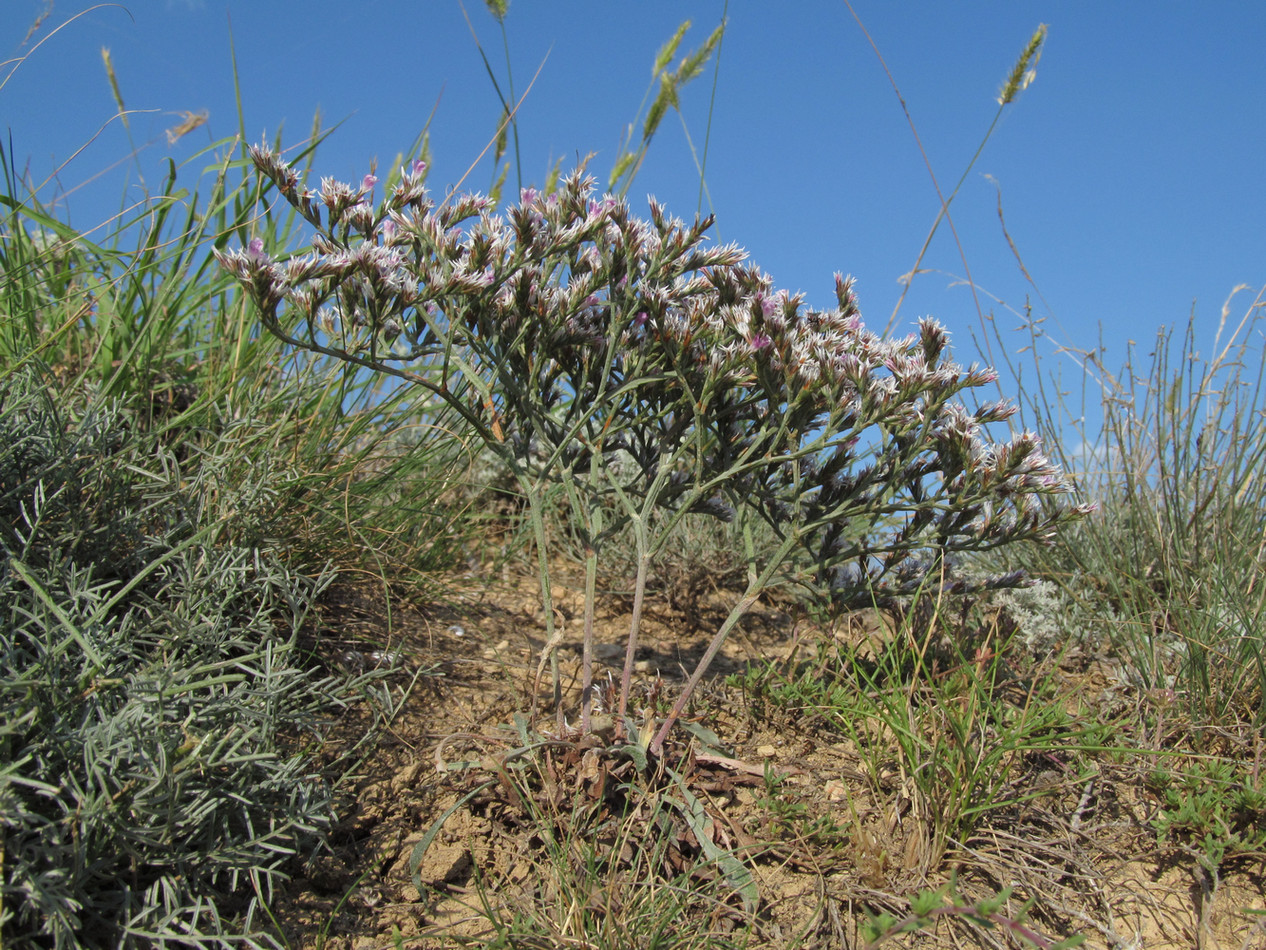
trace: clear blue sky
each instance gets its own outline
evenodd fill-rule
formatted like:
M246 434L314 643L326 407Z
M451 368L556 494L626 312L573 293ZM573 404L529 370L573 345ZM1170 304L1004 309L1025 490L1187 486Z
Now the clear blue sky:
M1050 33L1034 84L1008 110L951 209L983 305L1009 327L1018 322L988 295L1019 308L1031 291L1008 248L997 218L997 181L1010 233L1045 299L1033 304L1059 342L1092 348L1102 333L1110 365L1132 338L1146 351L1161 324L1182 324L1195 304L1201 349L1208 353L1224 299L1235 285L1266 282L1266 3L897 2L857 0L853 4L897 81L943 189L958 180L994 116L997 90L1035 27L1046 22ZM180 165L208 143L237 132L230 37L235 45L246 127L254 141L283 127L288 145L303 140L318 109L327 123L346 120L317 156L320 172L354 180L409 146L433 110L431 189L441 192L460 177L491 136L500 109L457 0L136 0L96 10L70 24L25 61L0 92L0 125L36 181L73 155L116 112L99 53L109 47L128 109L155 111L131 117L150 174L170 154ZM864 317L871 326L884 327L939 206L928 172L881 64L843 1L732 2L717 81L706 175L720 238L743 245L776 282L829 307L836 270L857 276ZM682 49L700 44L722 17L721 1L514 0L506 24L517 92L544 66L519 114L524 183L540 182L553 159L597 154L590 168L604 177L648 87L652 56L685 17L695 22ZM930 313L954 331L960 359L976 358L969 334L980 324L971 292L952 283L965 270L949 229L942 225L923 266L939 271L918 278L898 317L903 325ZM123 129L116 121L59 173L66 190L114 168L68 198L70 220L85 228L115 210L136 179ZM629 195L637 209L651 193L687 219L698 206L698 177L679 118L667 118ZM38 34L20 45L45 0L6 0L2 41L8 56L18 56L87 5L55 5ZM697 147L706 138L712 67L681 99L686 124ZM499 30L480 0L466 0L466 12L501 75L506 68ZM163 134L185 111L209 113L207 125L169 147ZM492 172L486 162L467 180L467 188L488 189ZM191 185L201 161L181 172Z

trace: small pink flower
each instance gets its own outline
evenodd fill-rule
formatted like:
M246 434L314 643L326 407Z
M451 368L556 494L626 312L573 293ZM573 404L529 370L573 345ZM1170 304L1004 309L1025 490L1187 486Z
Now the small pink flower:
M377 183L379 179L374 174L368 174L364 176L362 183L362 191L370 191Z
M616 207L616 200L613 196L607 195L600 200L590 200L588 204L588 212L591 217L597 217L608 214Z
M758 352L766 348L771 345L772 341L770 337L762 333L758 333L753 335L749 342L749 346L752 352Z

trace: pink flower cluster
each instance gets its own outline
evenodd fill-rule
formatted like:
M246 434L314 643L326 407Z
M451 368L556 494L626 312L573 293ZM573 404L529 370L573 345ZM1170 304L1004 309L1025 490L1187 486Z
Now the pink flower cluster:
M930 547L940 553L987 548L1025 538L1044 538L1085 509L1046 503L1067 487L1030 432L994 444L984 428L1013 414L1006 404L989 403L970 411L957 396L996 381L993 371L951 361L945 328L927 319L909 336L887 340L864 327L851 280L836 274L836 308L823 312L808 308L802 295L777 289L737 246L708 244L709 219L686 225L651 199L649 219L636 218L622 198L594 195L592 179L574 172L551 194L528 188L502 214L480 195L452 195L437 204L428 194L422 165L401 169L374 205L372 174L355 187L325 179L317 196L300 189L299 175L269 149L255 148L251 157L284 198L317 230L309 254L273 260L258 239L218 257L257 302L267 327L287 342L412 380L456 407L493 449L576 478L582 460L625 453L636 463L606 474L622 480L620 490L665 505L717 511L745 505L783 530L791 524L822 581L847 577L851 586L881 587ZM878 542L861 528L902 525Z

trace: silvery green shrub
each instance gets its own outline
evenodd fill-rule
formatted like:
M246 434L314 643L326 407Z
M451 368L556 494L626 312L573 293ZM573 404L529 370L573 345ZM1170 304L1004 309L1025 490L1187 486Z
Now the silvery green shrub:
M314 735L342 694L334 679L318 679L296 645L297 630L328 577L306 578L285 565L275 552L211 539L218 531L209 499L217 488L141 431L135 416L117 405L87 401L77 408L25 373L0 380L0 852L0 933L6 947L106 948L175 945L273 945L259 928L258 900L299 850L315 842L330 819L330 790L297 742Z
M734 246L708 243L709 219L685 225L651 201L649 219L637 218L622 198L594 195L591 180L578 170L550 195L528 189L503 213L478 194L431 198L420 162L404 169L378 193L374 175L353 186L326 178L314 192L278 154L263 146L250 153L263 175L315 230L309 254L276 258L259 240L218 256L254 299L266 329L290 344L407 381L456 410L517 478L531 507L550 483L563 486L593 559L613 531L632 531L640 560L618 715L625 714L647 566L677 518L691 512L765 521L778 539L772 550L748 550L749 583L665 723L642 733L642 744L655 753L730 629L768 586L789 577L815 584L843 607L905 596L942 576L948 554L989 549L1024 539L1045 539L1086 509L1052 502L1068 488L1031 433L992 443L984 428L1013 414L1010 406L992 401L969 409L958 397L997 379L992 371L953 363L944 328L926 319L908 336L886 340L863 326L851 281L836 275L836 309L813 311L800 295L780 290ZM585 629L585 698L590 694L592 583ZM545 616L552 621L543 531L538 530ZM561 636L552 628L541 663L557 649ZM994 587L1020 583L1020 574L984 581Z

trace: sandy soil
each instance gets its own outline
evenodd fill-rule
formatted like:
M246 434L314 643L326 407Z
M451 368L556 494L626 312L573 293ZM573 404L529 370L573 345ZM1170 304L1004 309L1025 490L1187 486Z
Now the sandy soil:
M681 946L713 933L718 944L794 947L862 947L860 924L870 913L908 914L911 895L952 882L962 906L1012 887L991 928L963 913L943 912L928 931L894 937L890 945L1024 946L1006 923L1030 900L1025 925L1040 945L1079 935L1090 948L1266 948L1265 861L1241 860L1211 876L1190 849L1159 844L1149 822L1158 807L1138 762L1103 755L1089 772L1046 752L1012 762L997 807L966 842L937 844L928 805L897 765L872 775L869 756L808 715L752 705L722 678L768 660L811 654L815 637L866 635L876 628L863 618L830 634L799 625L776 606L761 607L728 643L690 716L717 735L726 763L684 729L666 755L706 815L701 824L662 804L675 790L670 778L639 775L634 761L606 747L607 736L584 738L539 721L535 728L560 737L525 757L512 721L526 712L543 635L538 598L531 579L507 573L489 589L472 588L442 608L385 600L381 588L340 585L327 597L316 649L330 663L352 650L366 654L377 645L402 656L391 682L408 697L347 786L330 850L299 863L273 908L292 946L336 949L485 945L493 936L487 911L506 920L529 905L557 922L556 946L623 946L570 932L550 842L567 841L567 829L593 839L607 863L585 905L588 919L627 929L637 888L656 876L689 880L700 895L675 925ZM706 643L728 595L713 591L683 610L649 609L636 661L641 702L669 698ZM1113 709L1134 701L1107 657L1073 652L1054 673L1066 703L1082 716L1113 716ZM575 696L579 673L580 577L562 572L555 590L567 640L561 655L565 684ZM628 600L609 596L599 615L600 679L618 675L627 627ZM370 721L367 709L349 710L329 737L330 761L361 739ZM759 897L752 905L709 852L720 848L741 858ZM415 863L419 842L445 813L448 817ZM765 769L782 778L772 809ZM502 946L549 946L524 940L503 939ZM641 938L625 929L629 947Z

